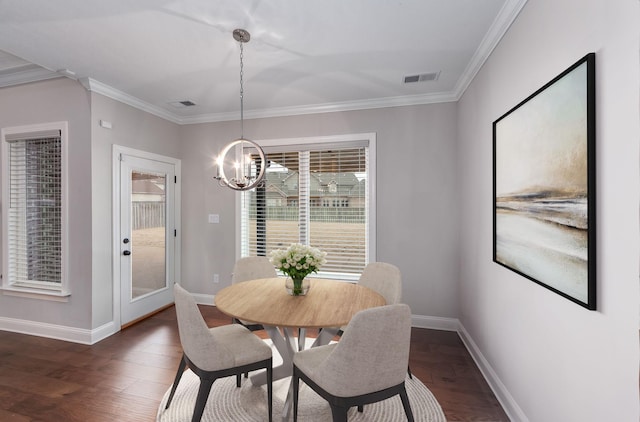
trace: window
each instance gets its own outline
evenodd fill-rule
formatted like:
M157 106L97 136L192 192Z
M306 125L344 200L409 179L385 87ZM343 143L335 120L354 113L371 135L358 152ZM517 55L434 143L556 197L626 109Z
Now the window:
M374 180L375 134L265 141L259 142L265 152L268 163L265 179L265 186L240 193L241 205L240 256L268 255L272 250L286 248L289 244L297 242L310 245L327 252L327 263L320 271L319 276L347 280L357 280L364 267L375 255L375 209Z
M43 292L59 296L67 296L64 259L65 245L64 239L65 227L65 185L64 170L67 126L66 122L11 128L2 129L3 204L5 204L3 216L3 266L4 270L3 289Z

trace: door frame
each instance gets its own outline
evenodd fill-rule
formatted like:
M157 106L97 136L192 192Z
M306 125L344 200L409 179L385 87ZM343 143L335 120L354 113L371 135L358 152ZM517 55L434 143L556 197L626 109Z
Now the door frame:
M120 229L121 199L120 185L121 181L120 168L120 158L123 154L174 165L176 180L175 186L174 217L174 227L176 231L174 250L174 281L180 284L181 263L181 160L179 159L145 151L135 149L114 144L112 150L112 273L113 295L113 320L116 332L121 330L121 286L120 273L121 269L120 258L121 247L120 243L121 237Z

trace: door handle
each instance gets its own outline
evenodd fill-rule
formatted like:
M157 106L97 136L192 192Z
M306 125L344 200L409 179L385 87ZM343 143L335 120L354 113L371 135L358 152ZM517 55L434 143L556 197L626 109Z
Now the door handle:
M127 256L130 255L131 255L131 251L127 250L125 250L124 252L123 250L123 255Z

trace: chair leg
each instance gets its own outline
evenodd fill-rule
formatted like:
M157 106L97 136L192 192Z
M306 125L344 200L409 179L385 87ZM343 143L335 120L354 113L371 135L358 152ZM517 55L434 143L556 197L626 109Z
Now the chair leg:
M411 371L409 365L407 368L407 372L410 379L413 379Z
M358 405L357 409L358 411L358 412L362 413L363 411L364 406L362 405Z
M411 407L409 402L408 397L406 390L406 389L403 384L400 394L401 399L407 418L408 422L414 422L414 419Z
M184 355L183 356L179 364L178 370L168 399L164 410L168 409L171 402L174 396L176 390L184 371L186 367L186 361Z
M336 405L329 405L331 406L332 416L333 422L347 422L347 416L348 408L344 407L334 406Z
M297 422L298 407L299 385L299 378L295 372L295 370L293 376L292 380L293 396L293 422Z
M215 380L206 379L206 380L201 379L195 406L194 411L192 418L192 422L200 422L203 414L204 410L210 391Z
M269 422L272 422L273 404L272 400L273 392L273 367L271 363L267 368L267 380L268 386L267 384L268 394L268 410Z
M241 374L237 374L236 377L236 384L237 388L240 388L241 386L241 376L242 376Z
M305 328L301 328L299 329L298 342L298 351L301 351L305 349L306 335L306 330Z

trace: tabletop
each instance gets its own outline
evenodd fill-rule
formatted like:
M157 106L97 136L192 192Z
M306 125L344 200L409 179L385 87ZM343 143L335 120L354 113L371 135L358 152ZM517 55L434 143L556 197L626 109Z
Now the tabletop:
M316 328L345 326L357 312L368 308L386 305L386 301L381 295L369 288L351 283L319 278L310 278L311 287L306 296L292 296L287 293L285 287L285 277L252 280L234 284L223 289L215 295L215 305L222 312L232 317L255 323L274 326L298 328Z

